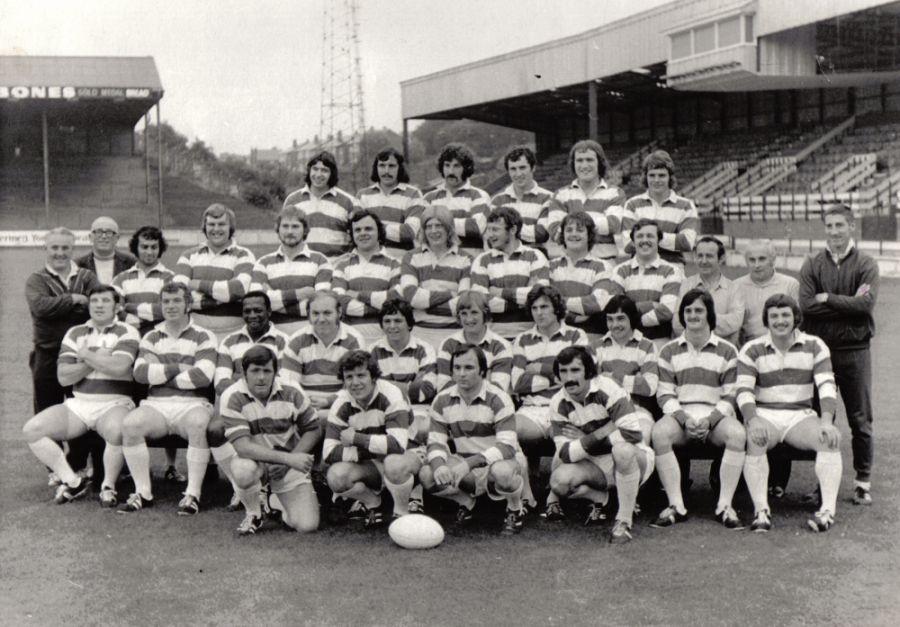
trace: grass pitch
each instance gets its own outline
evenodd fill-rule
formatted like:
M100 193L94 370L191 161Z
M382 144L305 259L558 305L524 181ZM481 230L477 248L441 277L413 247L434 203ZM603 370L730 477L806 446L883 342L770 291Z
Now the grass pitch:
M522 535L509 539L496 534L501 520L485 521L463 535L449 534L442 547L424 552L404 551L391 543L385 530L366 533L354 527L327 527L309 537L276 529L247 539L233 535L243 514L224 512L224 482L207 491L201 514L193 518L176 517L177 491L159 486L157 507L127 518L101 509L95 499L62 506L52 504L45 472L22 441L21 426L30 415L31 385L27 364L30 322L23 295L24 278L42 263L41 250L0 249L0 336L4 349L0 355L0 621L4 624L168 624L178 622L213 624L691 624L895 624L900 616L900 498L894 486L899 485L900 429L893 413L900 403L896 374L900 349L900 282L884 280L877 311L878 333L874 346L876 437L875 506L860 509L849 503L853 479L846 419L840 414L845 469L835 528L821 536L803 530L810 510L799 497L815 486L811 463L796 463L786 500L773 504L775 529L765 536L725 530L712 519L713 497L706 482L707 462L694 462L694 486L687 499L693 518L672 529L656 530L646 526L657 510L648 508L636 520L633 543L610 547L602 530L582 528L580 519L556 526L530 518ZM748 522L753 510L745 495L735 500L739 513ZM165 260L174 266L175 250Z

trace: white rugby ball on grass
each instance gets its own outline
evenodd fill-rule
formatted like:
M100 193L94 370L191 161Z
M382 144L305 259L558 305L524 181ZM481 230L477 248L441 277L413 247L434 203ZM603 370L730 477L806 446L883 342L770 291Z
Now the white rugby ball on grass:
M390 538L401 547L408 549L429 549L440 545L444 538L444 531L440 524L432 518L421 514L408 514L397 519L390 524L388 531Z

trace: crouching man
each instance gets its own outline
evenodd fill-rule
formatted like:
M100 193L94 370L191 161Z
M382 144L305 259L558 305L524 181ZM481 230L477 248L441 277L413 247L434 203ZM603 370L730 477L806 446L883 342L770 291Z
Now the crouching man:
M278 359L270 347L258 344L248 348L241 360L243 376L226 389L221 398L220 413L225 425L225 435L237 451L230 463L238 495L246 511L245 518L237 530L239 535L252 535L260 529L263 523L260 499L261 479L266 478L272 493L277 496L282 508L282 520L289 527L301 532L315 532L319 523L319 505L310 478L310 471L314 462L313 452L319 441L320 433L314 409L298 386L278 376Z
M427 450L428 465L422 467L418 475L424 489L437 496L455 501L458 505L456 524L461 527L472 520L475 497L487 493L491 499L508 503L502 534L511 536L522 530L525 514L522 497L525 463L516 435L514 407L510 397L496 386L486 381L487 367L486 357L481 349L468 343L455 348L451 356L452 385L438 395L432 405ZM451 441L456 453L450 454Z

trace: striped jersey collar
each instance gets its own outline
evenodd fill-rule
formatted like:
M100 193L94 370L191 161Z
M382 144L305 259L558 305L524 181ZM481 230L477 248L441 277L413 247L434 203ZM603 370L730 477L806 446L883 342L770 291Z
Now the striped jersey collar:
M342 322L339 322L338 331L335 337L328 346L330 346L340 341L348 339L350 335L348 330L349 326ZM315 332L315 328L310 324L308 332L321 344L325 345L325 343Z
M576 265L583 262L588 262L599 263L605 267L607 266L607 263L602 259L591 253L590 251L584 256L573 262L567 251L565 253L557 258L569 265Z
M132 267L122 272L134 273L140 276L149 276L152 274L165 273L170 272L161 261L158 260L154 265L144 270L139 264L140 262L135 263Z
M385 195L391 195L395 193L404 193L412 186L407 183L400 182L389 192ZM383 189L380 184L376 182L365 189L369 190L373 190L379 192L383 194L385 193Z
M468 178L465 182L454 191L452 192L446 187L446 183L442 179L442 181L436 188L436 190L441 190L447 193L447 194L454 195L465 190L474 189L469 179Z
M293 256L289 257L285 251L283 244L278 247L275 252L278 255L282 258L286 260L292 261L296 259L301 256L311 257L310 250L305 241L302 245L296 252Z
M199 252L206 251L210 253L218 255L227 254L234 251L238 247L236 242L233 238L229 240L228 245L218 252L214 252L210 246L208 242L203 243L199 248Z
M498 249L492 247L487 250L490 256L499 256L507 259L517 254L530 249L523 244L518 237L515 241L515 245L512 251L508 253L506 251Z
M648 200L651 202L660 206L664 205L668 203L676 204L679 198L679 197L674 190L670 189L669 195L661 203L657 203L650 195L648 190L643 193L638 195L637 198L642 199Z
M257 402L264 404L266 404L278 395L283 389L280 377L276 375L273 381L272 388L268 397L265 402L260 401L249 389L244 376L240 377L237 382L238 387L238 391L246 395Z
M606 189L610 187L609 186L605 179L601 178L599 183L594 191L602 189ZM579 183L577 178L570 183L570 187L578 189L582 189Z
M300 194L305 194L310 197L314 197L315 196L312 191L308 184L299 190ZM329 195L337 197L337 186L331 187L322 194L322 198Z
M234 334L240 334L251 342L258 343L266 338L277 341L281 334L270 320L269 324L269 328L255 341L250 334L246 324Z
M481 383L481 386L479 391L468 404L472 404L474 401L479 400L486 402L487 398L487 393L488 383L484 378ZM465 401L456 383L448 390L449 394Z
M164 320L155 325L154 329L158 331L167 336L171 337L172 336L168 333L166 325L168 321ZM191 329L195 329L200 328L195 326L194 321L192 315L189 315L189 320L187 326L180 332L179 337L183 335Z
M378 338L372 347L378 346L383 348L398 356L408 349L417 349L423 342L411 334L405 346L398 351L394 350L387 337Z
M624 345L638 344L644 337L641 331L637 329L634 329L631 336ZM615 344L616 342L611 333L612 332L607 332L601 339L601 343L609 345Z
M788 349L799 344L802 345L807 336L795 326L791 343L789 344ZM775 345L770 330L764 336L764 345L768 348L779 350Z
M380 395L385 396L389 396L385 391L385 385L393 385L381 379L376 379L372 395L365 404L365 406L357 401L352 395L348 393L349 403L353 406L363 411L365 411L372 407L372 406Z
M91 328L91 329L100 333L104 333L116 327L119 322L115 319L105 325L99 326L93 318L89 318L85 325L86 326Z
M717 346L721 340L714 332L710 332L710 336L701 348L701 349L706 347L710 345ZM686 337L686 333L682 333L675 341L679 343L679 345L690 345L690 343Z
M537 195L543 192L546 193L551 193L547 190L540 187L536 181L533 181L531 187L523 193L523 197L530 195ZM518 199L518 196L514 184L511 183L501 191L501 193Z
M591 395L601 390L601 387L599 377L602 375L598 375L591 379L589 383L587 392L583 401L579 401L572 396L564 385L561 388L566 399L578 404L582 405L590 399Z
M547 337L551 340L558 336L561 337L566 334L569 330L569 328L565 321L561 319L559 329L550 336L546 336L538 330L536 325L533 325L528 331L532 336L542 338Z
M459 254L459 243L454 243L448 247L444 255L449 254ZM429 252L437 256L437 254L430 247L426 241L421 244L421 250L424 252Z
M657 257L651 262L643 264L639 262L636 255L632 259L627 262L631 268L631 269L636 270L643 267L647 267L656 269L662 265L663 261L661 257L657 253Z

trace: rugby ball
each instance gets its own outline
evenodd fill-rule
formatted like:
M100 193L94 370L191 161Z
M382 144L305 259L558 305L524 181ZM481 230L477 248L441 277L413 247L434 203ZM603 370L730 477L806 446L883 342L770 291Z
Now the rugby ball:
M444 540L444 531L440 524L432 518L421 514L408 514L397 519L390 524L388 531L390 538L398 545L407 549L427 549L437 547Z

